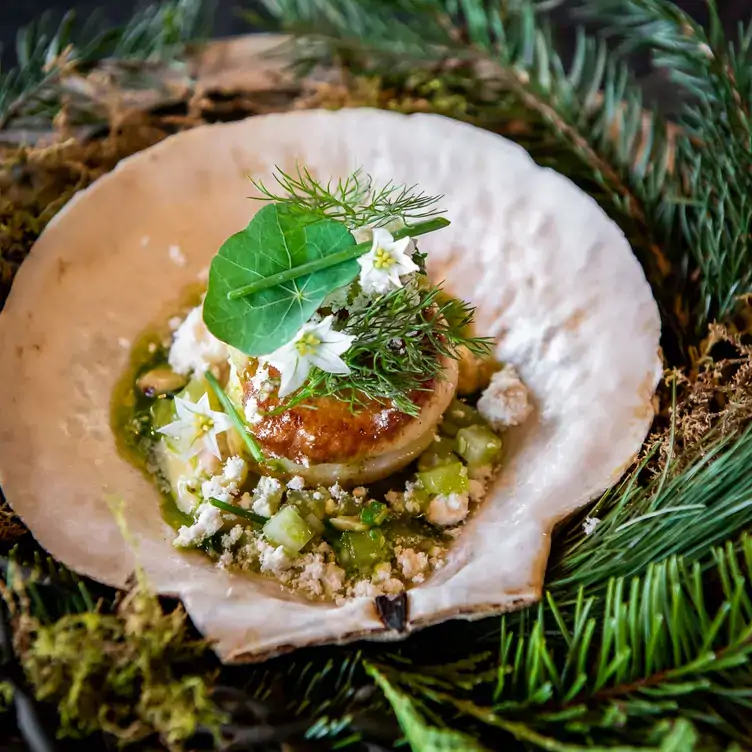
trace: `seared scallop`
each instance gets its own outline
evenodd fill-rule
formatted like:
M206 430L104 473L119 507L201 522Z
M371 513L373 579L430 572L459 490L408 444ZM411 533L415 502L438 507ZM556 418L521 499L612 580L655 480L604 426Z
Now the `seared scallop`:
M328 485L338 482L343 485L354 485L372 482L388 476L401 469L423 452L433 439L436 426L455 393L458 377L457 361L451 358L441 358L441 375L424 383L421 389L412 393L411 398L420 410L416 416L407 415L390 404L369 400L354 408L348 402L331 397L308 399L291 408L278 410L284 404L258 379L254 379L258 368L256 359L233 358L228 391L236 403L241 402L251 429L266 456L280 460L290 476L299 475L312 485ZM269 368L270 377L278 376L274 368Z

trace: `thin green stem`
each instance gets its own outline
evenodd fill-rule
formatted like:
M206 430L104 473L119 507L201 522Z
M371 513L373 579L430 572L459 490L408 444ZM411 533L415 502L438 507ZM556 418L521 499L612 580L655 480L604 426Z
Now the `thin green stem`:
M263 525L268 521L267 519L250 511L234 505L224 502L212 497L208 500L210 504L225 512L230 513L254 523Z
M315 260L258 280L239 288L230 291L227 295L228 300L232 300L274 287L286 282L359 257L368 251L372 245L371 240L348 248L320 259ZM436 218L401 228L393 233L393 238L414 237L445 228L451 223L443 217Z
M266 459L258 443L255 438L250 432L246 424L230 400L217 380L210 371L206 371L204 377L243 440L250 454L257 463L265 463Z

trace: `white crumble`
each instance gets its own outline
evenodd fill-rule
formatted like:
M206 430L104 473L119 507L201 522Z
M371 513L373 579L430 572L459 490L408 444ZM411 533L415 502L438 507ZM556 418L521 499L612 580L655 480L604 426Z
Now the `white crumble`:
M448 495L438 495L430 502L426 516L431 523L441 526L450 526L458 524L466 518L469 510L469 497L467 493L463 494L452 493Z
M592 534L601 521L599 518L587 516L583 523L583 530L586 536L588 536Z
M244 408L244 414L247 422L252 425L259 423L262 419L262 414L261 414L258 401L256 397L250 396L247 401Z
M484 498L486 491L486 485L482 481L475 479L470 479L468 486L468 494L471 502L478 503Z
M205 501L211 498L227 503L231 501L231 497L237 494L247 475L247 466L245 460L238 456L233 456L226 461L222 473L211 477L202 483L201 492Z
M188 374L192 372L203 373L213 367L225 363L230 355L227 346L210 333L203 322L201 305L191 311L175 332L173 343L169 353L169 364L175 372L182 374Z
M417 552L411 548L407 548L400 551L397 555L397 562L405 578L419 584L424 581L426 572L429 566L429 559L427 554L423 552Z
M521 380L514 366L505 366L502 370L493 374L490 384L483 392L477 403L477 408L479 412L491 425L495 430L499 431L505 428L521 424L529 415L532 409L527 388Z
M180 268L185 267L187 263L187 259L185 255L182 251L179 245L170 245L168 249L168 254L170 261Z
M198 515L192 526L183 526L179 529L178 534L173 543L177 547L189 547L198 545L204 540L219 531L223 524L220 510L208 503L204 503L199 506L197 511Z
M273 516L279 508L282 499L283 491L280 481L276 478L269 476L262 476L259 481L253 493L254 499L252 505L252 510L258 515L269 518Z
M303 490L306 484L305 479L301 476L294 476L287 484L287 488L293 490Z
M329 488L329 492L331 493L332 497L338 501L340 501L346 496L346 492L341 487L338 483L334 483L336 484Z
M223 536L221 541L223 548L227 549L231 548L239 541L243 534L244 530L241 525L236 525L228 533Z

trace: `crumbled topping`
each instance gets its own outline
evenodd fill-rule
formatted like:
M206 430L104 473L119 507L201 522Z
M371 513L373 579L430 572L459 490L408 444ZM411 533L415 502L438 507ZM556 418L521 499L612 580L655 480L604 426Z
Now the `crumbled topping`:
M177 547L186 547L197 546L207 538L215 534L221 529L223 522L221 515L220 510L208 503L203 503L198 507L196 521L190 526L183 526L179 529L178 534L173 543Z
M240 539L242 537L244 530L241 525L236 525L231 530L231 531L222 537L222 544L223 548L228 549L232 548Z
M194 372L201 374L210 369L226 362L229 355L227 346L211 334L204 323L202 316L202 306L198 306L191 311L175 332L174 340L169 353L169 364L174 371L181 374L187 374Z
M259 423L263 417L260 410L258 399L253 396L249 396L244 407L244 414L247 422L252 425Z
M436 525L443 526L450 526L455 525L462 521L467 517L469 506L469 498L468 494L461 494L453 493L448 495L439 495L432 499L429 505L427 513L427 517L429 521Z
M265 517L270 517L274 515L279 508L282 499L283 491L282 485L278 479L270 476L262 476L254 490L253 497L252 509L255 513Z
M214 498L225 503L229 502L232 496L237 494L240 486L247 476L247 466L245 460L238 456L233 456L226 460L222 473L211 477L202 483L201 492L204 499Z
M486 491L486 484L480 480L470 478L468 488L468 494L471 502L478 503L484 498Z
M306 484L305 479L301 476L294 476L287 484L287 488L293 490L303 490Z
M397 554L397 563L401 570L404 577L416 583L422 583L425 579L425 574L429 567L429 559L427 554L423 552L418 552L411 548L401 549Z
M483 392L477 403L477 408L479 412L491 425L495 430L499 431L505 428L521 424L529 415L532 409L527 388L520 378L514 366L506 366L501 370L494 374L489 385Z
M586 536L588 536L592 534L601 521L599 518L587 516L583 523L583 530Z

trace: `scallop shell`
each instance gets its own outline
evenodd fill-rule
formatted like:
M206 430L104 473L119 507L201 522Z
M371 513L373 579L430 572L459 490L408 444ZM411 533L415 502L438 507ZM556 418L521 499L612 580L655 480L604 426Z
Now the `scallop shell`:
M639 449L653 418L651 399L661 372L658 310L642 270L621 231L590 198L559 174L536 166L523 149L498 136L443 117L356 109L335 112L311 111L254 117L238 123L201 127L170 138L129 159L74 198L47 228L21 269L0 320L0 480L5 495L43 547L74 570L114 586L124 587L138 560L157 592L178 596L223 661L255 661L305 645L402 638L411 631L455 617L474 618L518 608L540 598L553 525L618 480ZM535 396L535 416L506 438L510 451L498 481L453 548L444 567L395 602L358 597L340 605L308 602L285 592L272 580L224 572L200 554L180 553L170 544L174 535L161 518L157 490L117 452L109 421L111 393L128 360L127 347L204 268L225 238L244 227L260 204L248 200L248 175L268 181L275 166L292 169L297 161L322 178L337 177L361 166L377 180L416 183L428 193L444 195L452 226L421 239L434 280L444 278L449 291L476 304L479 332L497 338L497 357L516 366ZM122 497L133 548L124 540L106 499Z

